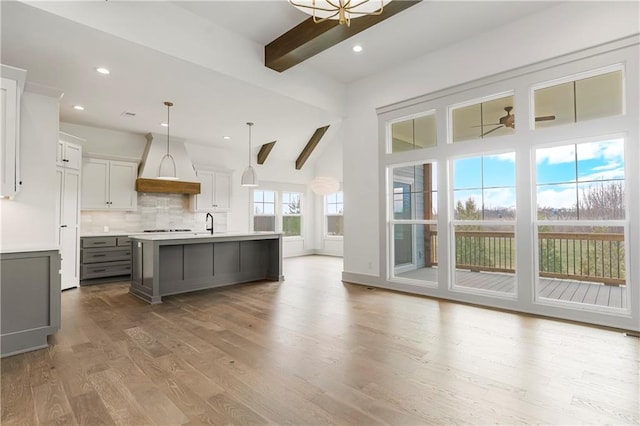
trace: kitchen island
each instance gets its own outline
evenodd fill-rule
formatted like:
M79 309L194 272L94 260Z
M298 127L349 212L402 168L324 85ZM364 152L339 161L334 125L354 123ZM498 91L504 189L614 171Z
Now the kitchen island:
M132 273L130 293L152 304L161 303L164 296L240 283L264 280L280 281L284 279L282 272L282 233L236 233L210 234L195 233L139 235L130 235L132 251Z

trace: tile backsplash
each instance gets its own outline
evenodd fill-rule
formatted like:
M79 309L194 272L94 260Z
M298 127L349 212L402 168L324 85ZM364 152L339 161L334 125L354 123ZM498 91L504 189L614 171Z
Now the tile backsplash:
M206 230L205 212L192 212L189 206L190 200L188 195L178 194L164 194L138 193L137 205L137 211L81 211L81 233L99 233L104 232L104 226L108 227L110 231L138 232L148 229L190 229L196 231L202 231ZM214 228L218 232L227 232L227 213L215 212L214 216L215 224Z

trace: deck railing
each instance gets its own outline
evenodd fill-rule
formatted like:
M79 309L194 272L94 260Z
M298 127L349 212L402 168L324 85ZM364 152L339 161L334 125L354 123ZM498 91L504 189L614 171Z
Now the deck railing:
M625 285L625 260L624 235L620 233L580 233L558 232L538 232L538 240L539 276L546 277L595 282L611 285ZM515 234L511 232L481 231L455 231L456 268L468 270L511 273L515 273ZM427 258L432 265L437 265L437 231L429 231L431 251Z

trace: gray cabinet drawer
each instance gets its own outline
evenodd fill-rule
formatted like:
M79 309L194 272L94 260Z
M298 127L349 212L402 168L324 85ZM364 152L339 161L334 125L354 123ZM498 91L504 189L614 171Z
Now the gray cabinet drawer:
M81 244L82 248L87 248L108 247L116 247L116 237L104 237L85 237L81 238Z
M107 262L131 259L131 248L124 248L114 247L102 249L97 248L93 249L83 249L81 252L81 261L84 265L86 263Z
M117 246L124 246L129 247L131 243L131 242L130 238L126 237L117 237Z
M117 237L117 240L116 245L119 247L129 247L131 244L131 238L127 237Z
M128 275L131 273L131 261L115 261L117 262L99 263L82 265L81 272L81 279L86 279L107 277L111 276Z

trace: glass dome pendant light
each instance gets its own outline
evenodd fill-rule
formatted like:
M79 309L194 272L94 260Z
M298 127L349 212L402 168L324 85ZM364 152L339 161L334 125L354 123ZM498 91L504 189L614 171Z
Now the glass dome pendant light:
M176 167L175 161L169 150L170 138L170 115L169 111L171 106L173 106L173 102L165 101L164 103L167 107L167 152L162 158L160 163L158 175L158 179L171 180L177 180Z
M255 171L251 165L251 127L255 123L249 122L246 123L249 128L249 164L243 173L241 179L241 185L248 187L254 187L258 186L258 181L257 176Z

